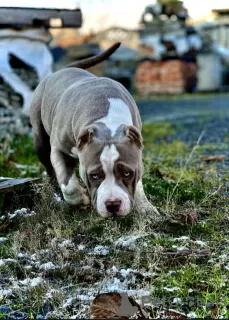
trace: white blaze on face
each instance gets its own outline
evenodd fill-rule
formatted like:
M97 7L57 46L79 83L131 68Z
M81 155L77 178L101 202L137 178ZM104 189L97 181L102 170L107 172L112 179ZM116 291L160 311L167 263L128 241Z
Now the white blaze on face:
M119 156L119 154L114 143L110 146L105 146L101 154L100 159L105 174L105 178L99 187L97 193L97 211L104 217L112 215L107 211L105 203L108 201L121 200L121 204L120 209L118 215L126 215L129 213L131 205L130 204L130 200L128 195L121 187L117 185L115 181L114 170L114 165Z

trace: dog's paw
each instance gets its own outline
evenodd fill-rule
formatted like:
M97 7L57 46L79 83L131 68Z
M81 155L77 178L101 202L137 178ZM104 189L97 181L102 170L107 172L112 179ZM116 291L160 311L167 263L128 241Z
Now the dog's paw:
M80 188L76 186L74 187L69 188L68 184L67 186L63 184L62 183L61 188L64 199L68 204L73 205L81 205L86 206L91 202L86 194L86 190L81 187Z

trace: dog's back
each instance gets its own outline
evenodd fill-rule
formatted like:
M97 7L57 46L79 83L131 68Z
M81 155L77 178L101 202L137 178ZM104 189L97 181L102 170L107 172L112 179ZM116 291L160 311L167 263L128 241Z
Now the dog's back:
M53 115L57 101L71 84L78 81L80 82L83 76L85 78L93 77L93 75L86 71L80 69L86 69L101 62L106 59L114 52L117 50L121 43L116 43L105 51L94 57L88 58L71 64L67 66L64 69L57 72L45 79L39 84L34 93L33 98L30 109L30 118L33 129L34 132L44 130L42 120L42 107L44 98L48 98L46 102L50 102L51 107L46 106L48 112Z

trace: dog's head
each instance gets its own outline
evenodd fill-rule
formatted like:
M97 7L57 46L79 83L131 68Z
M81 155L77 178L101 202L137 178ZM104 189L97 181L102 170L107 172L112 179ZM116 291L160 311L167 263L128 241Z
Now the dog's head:
M77 148L79 152L80 169L80 176L86 185L91 196L92 203L101 216L105 217L112 216L125 216L131 211L137 183L141 177L142 173L142 150L143 146L140 132L135 126L122 126L115 137L104 139L98 136L96 127L90 126L83 129L79 134L77 141Z

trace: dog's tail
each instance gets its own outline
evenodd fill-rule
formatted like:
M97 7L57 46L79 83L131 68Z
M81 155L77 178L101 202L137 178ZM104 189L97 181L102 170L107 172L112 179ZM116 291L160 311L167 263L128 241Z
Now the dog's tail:
M105 51L101 53L96 56L92 57L67 65L66 68L73 67L84 69L90 68L91 67L105 60L117 50L121 44L120 42L117 42Z

